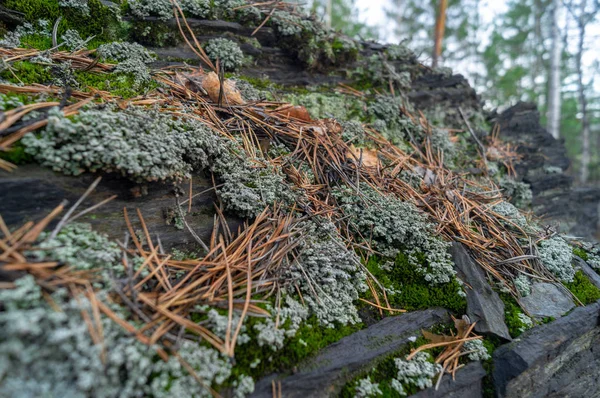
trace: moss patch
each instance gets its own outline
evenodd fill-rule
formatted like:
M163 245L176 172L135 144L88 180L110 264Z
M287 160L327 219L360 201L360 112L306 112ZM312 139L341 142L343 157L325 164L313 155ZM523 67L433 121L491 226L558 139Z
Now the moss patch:
M388 294L388 299L393 308L402 308L410 311L430 308L438 306L443 307L458 314L464 314L466 310L466 299L458 294L461 288L456 280L443 284L431 285L417 269L409 263L408 258L404 253L399 253L390 269L386 269L386 261L381 259L376 256L372 256L367 263L367 268L383 285L394 290L396 294Z
M39 83L41 84L50 82L52 79L52 74L46 66L25 61L20 61L11 64L11 70L6 69L0 73L0 78L4 79L14 84L22 83L28 85L28 84Z
M235 359L236 365L233 370L233 374L245 374L257 378L275 371L287 371L304 359L308 358L327 346L361 329L363 325L338 325L333 328L321 327L317 318L313 315L301 325L294 337L286 339L284 346L280 351L274 351L267 347L263 347L250 343L237 347L235 353ZM256 341L256 332L252 326L256 323L256 319L250 319L246 324L251 341Z
M600 300L600 290L596 286L591 283L589 279L585 276L581 270L575 272L574 281L569 283L565 283L565 286L585 305L591 304L599 300Z
M510 294L504 293L499 293L500 297L504 303L505 307L505 322L508 328L510 336L514 338L518 337L525 330L527 326L521 319L519 315L524 314L517 302Z
M44 19L53 22L59 17L63 18L59 26L59 35L70 29L75 29L85 38L94 35L105 40L113 40L119 37L123 33L117 17L114 12L104 5L98 0L88 0L89 15L85 15L81 11L67 7L60 7L57 0L6 0L4 5L8 8L17 11L22 12L28 21L34 22L40 19Z
M578 247L574 247L572 251L574 255L575 255L586 261L588 260L588 253L582 248Z
M365 377L370 376L372 383L379 383L379 388L381 389L383 397L402 397L399 393L391 387L390 381L397 376L397 368L394 359L408 355L412 350L422 345L429 343L421 334L414 342L410 342L397 351L384 358L372 369L357 376L346 384L342 390L339 396L345 398L351 398L355 397L356 387L359 380ZM431 328L430 331L436 334L450 334L451 331L456 332L451 325L440 324ZM443 351L444 347L438 347L423 351L429 353L433 359ZM403 385L405 391L410 395L417 393L418 389L413 385Z
M7 151L0 151L0 159L4 160L16 165L21 165L35 162L34 161L33 156L25 152L25 148L19 141L11 146L11 148Z

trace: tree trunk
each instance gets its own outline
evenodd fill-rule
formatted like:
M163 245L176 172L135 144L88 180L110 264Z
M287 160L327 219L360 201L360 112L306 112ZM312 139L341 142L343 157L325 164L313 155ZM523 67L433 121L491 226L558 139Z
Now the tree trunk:
M432 67L437 67L442 50L442 41L444 36L445 28L446 11L447 5L447 0L440 0L439 11L436 20L434 40L434 49L432 59Z
M580 181L583 185L587 182L589 175L590 151L590 131L588 114L587 109L587 99L585 95L585 88L583 80L583 74L582 59L584 48L584 44L587 21L587 16L585 11L587 0L582 0L580 6L580 14L578 20L579 35L578 38L578 46L576 58L576 62L578 89L579 104L580 106L582 130L582 151L581 160Z
M561 92L560 65L561 67L561 37L558 25L562 9L562 0L553 0L552 19L551 17L552 28L551 33L552 43L550 65L549 87L548 94L547 123L547 129L554 138L558 139L560 134Z

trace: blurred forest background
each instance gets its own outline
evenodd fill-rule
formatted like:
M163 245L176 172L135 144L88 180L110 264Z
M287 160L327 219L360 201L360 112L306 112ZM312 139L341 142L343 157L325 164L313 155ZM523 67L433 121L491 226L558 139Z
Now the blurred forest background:
M504 108L520 101L537 102L545 126L551 134L564 139L572 165L570 171L581 184L600 184L600 81L597 77L600 70L600 0L345 0L314 0L308 7L333 28L354 37L392 43L402 42L416 52L423 63L432 65L437 22L445 15L445 28L438 65L452 68L457 73L464 74L482 97L488 109Z

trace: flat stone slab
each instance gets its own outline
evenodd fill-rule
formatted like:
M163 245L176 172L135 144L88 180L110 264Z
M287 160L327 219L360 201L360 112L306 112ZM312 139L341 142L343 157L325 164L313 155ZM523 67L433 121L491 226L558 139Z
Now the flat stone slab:
M485 273L478 264L475 263L463 245L459 243L454 242L450 250L459 278L468 285L465 290L467 295L467 314L472 322L476 322L475 331L479 333L492 334L510 341L511 339L508 329L505 323L504 310L504 304L497 293L491 288L486 278Z
M498 398L516 398L569 397L575 398L586 397L600 397L600 301L589 306L576 308L572 313L555 321L531 329L512 342L499 347L493 354L494 369L493 378Z
M466 366L457 371L455 380L453 380L451 375L445 374L437 390L433 387L418 392L418 393L411 395L411 398L481 398L483 395L482 380L486 373L481 363L479 361L468 363Z
M340 391L343 385L361 372L371 368L388 355L397 351L404 345L409 342L411 337L420 335L420 330L441 323L450 322L450 317L446 310L437 308L412 312L397 316L386 318L369 327L344 338L324 349L314 357L298 366L299 371L291 376L276 374L268 376L257 382L255 391L250 397L272 397L272 381L281 382L282 396L287 398L294 397L300 398L333 396Z
M528 296L521 298L520 302L524 309L532 316L537 318L552 317L557 318L563 315L576 306L568 294L555 285L550 283L534 283L531 288L531 292Z

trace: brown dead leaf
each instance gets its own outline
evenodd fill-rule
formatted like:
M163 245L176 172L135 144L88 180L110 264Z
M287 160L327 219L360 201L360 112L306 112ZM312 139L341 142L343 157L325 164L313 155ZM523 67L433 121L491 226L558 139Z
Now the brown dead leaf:
M309 113L305 107L289 105L290 106L285 106L280 108L276 110L276 114L277 113L288 118L293 118L304 121L308 122L313 121Z
M240 105L245 103L240 92L237 88L234 81L228 79L224 79L223 86L222 103L230 105ZM218 102L221 88L221 86L218 75L214 72L209 72L202 80L202 87L206 92L211 100L216 103Z
M377 151L366 148L358 148L351 144L349 153L346 155L348 160L352 160L356 162L360 159L361 164L366 167L377 167L379 164L379 159L377 153Z
M457 336L438 335L430 332L426 330L422 330L423 337L429 341L434 344L441 343L453 342L453 341L457 340Z

